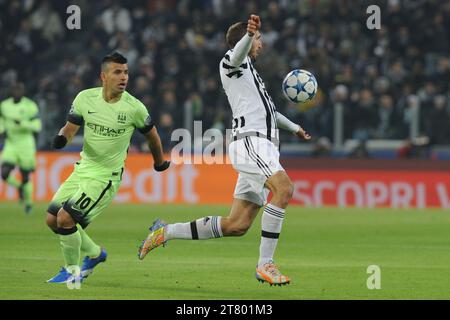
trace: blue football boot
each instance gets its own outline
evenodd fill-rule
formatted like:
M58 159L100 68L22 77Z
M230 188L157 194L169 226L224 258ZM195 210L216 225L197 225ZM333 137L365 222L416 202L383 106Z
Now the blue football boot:
M83 262L81 269L81 275L83 279L87 278L90 274L92 274L94 269L99 263L104 262L106 261L107 257L107 252L102 248L99 256L95 258L89 258L88 256L84 257Z
M67 281L72 275L73 274L69 273L65 267L62 267L58 274L57 274L53 277L45 282L49 283L66 283Z
M71 282L74 283L78 281L81 283L82 279L83 278L79 276L77 277L72 274L73 273L68 272L66 268L64 267L62 267L58 274L57 274L53 277L51 279L47 280L47 283L67 283Z

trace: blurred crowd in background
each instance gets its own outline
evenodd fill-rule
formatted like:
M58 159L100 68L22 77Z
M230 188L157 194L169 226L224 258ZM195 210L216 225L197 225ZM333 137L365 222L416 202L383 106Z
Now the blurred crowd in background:
M186 0L70 1L0 0L0 85L0 99L8 97L8 88L16 81L24 81L28 95L38 103L44 127L38 141L39 150L48 149L52 138L65 122L67 113L76 94L83 89L101 85L99 77L101 58L115 49L127 57L130 71L129 92L138 98L150 109L166 149L170 149L170 134L174 129L184 127L185 110L191 110L194 120L203 120L203 128L217 128L224 131L231 126L231 112L220 82L218 64L226 51L225 34L229 26L238 21L247 21L250 12L261 16L264 51L256 65L279 111L300 124L313 136L333 142L333 111L336 104L344 105L344 139L408 139L412 108L420 107L420 134L428 137L430 144L450 144L450 1L416 0L357 1L353 0L244 1L234 0ZM288 103L281 93L281 81L289 71L298 68L307 69L315 74L319 84L319 94L309 103L298 105ZM366 26L367 8L373 1L381 7L381 30L369 30ZM81 30L67 30L67 6L77 4L81 9ZM134 150L142 150L143 140L138 134L132 140ZM295 137L286 134L283 141L297 141Z

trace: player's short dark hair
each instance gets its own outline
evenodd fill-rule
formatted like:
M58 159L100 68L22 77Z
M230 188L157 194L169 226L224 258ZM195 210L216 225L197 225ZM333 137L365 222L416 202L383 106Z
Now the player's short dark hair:
M245 34L247 31L247 23L245 22L237 22L229 27L229 28L226 35L226 41L230 48L233 48L237 43Z
M114 63L122 64L126 64L127 62L127 60L123 55L116 51L117 52L114 52L105 56L102 60L102 69L104 68L106 64L113 62Z

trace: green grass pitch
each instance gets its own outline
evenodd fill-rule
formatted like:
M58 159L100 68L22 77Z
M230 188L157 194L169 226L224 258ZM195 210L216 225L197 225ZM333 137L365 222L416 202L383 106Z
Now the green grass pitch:
M260 235L260 215L246 235L242 237L195 241L173 240L164 248L158 248L140 262L137 257L138 244L146 236L148 227L157 216L171 222L185 222L207 215L227 215L229 208L224 206L164 205L112 205L87 229L92 238L107 249L109 255L106 263L100 264L79 290L69 290L65 285L44 283L64 265L57 237L47 229L44 221L46 204L37 204L33 214L26 216L17 203L0 203L0 299L180 299L184 300L209 299L296 299L450 299L450 213L442 210L419 210L312 208L292 207L288 209L275 258L282 271L293 279L289 286L277 287L257 282L254 277L254 270L258 255ZM381 289L368 290L367 285L368 265L378 265L381 270Z

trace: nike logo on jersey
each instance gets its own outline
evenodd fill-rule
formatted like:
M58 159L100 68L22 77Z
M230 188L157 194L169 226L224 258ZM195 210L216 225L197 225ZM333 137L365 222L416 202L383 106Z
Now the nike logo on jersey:
M88 114L98 113L97 112L93 111L88 111Z

